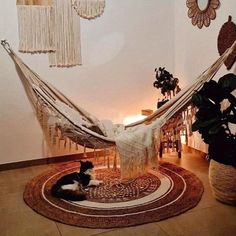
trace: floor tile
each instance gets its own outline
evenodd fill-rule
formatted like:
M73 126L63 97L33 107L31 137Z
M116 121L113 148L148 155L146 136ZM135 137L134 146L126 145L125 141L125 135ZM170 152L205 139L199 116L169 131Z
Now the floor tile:
M187 169L196 174L203 183L204 187L204 193L200 202L196 207L178 216L167 219L159 222L132 227L112 229L92 229L75 227L55 222L40 215L35 212L24 203L23 198L23 193L26 183L32 178L48 169L53 167L53 165L45 165L0 172L0 235L7 236L39 236L43 235L62 236L71 236L75 235L84 236L90 235L113 236L119 235L120 236L137 236L141 235L148 236L156 235L161 236L190 236L200 235L203 236L230 236L236 235L236 207L226 205L215 200L211 192L208 177L208 168L209 162L203 158L199 157L195 154L184 154L180 160L175 153L171 153L163 156L162 160L167 161Z
M109 231L111 229L97 229L83 228L74 226L70 226L65 224L57 223L58 228L61 234L61 236L70 236L72 235L87 236L99 234L103 232Z
M213 207L206 208L198 211L193 212L189 212L157 223L165 232L171 236L206 235L215 235L224 230L226 226L230 227L233 230L236 226L236 214L235 207L227 207L221 205L222 209L217 206Z
M168 236L168 234L163 231L159 226L153 223L151 224L146 224L138 226L122 228L107 232L99 234L99 236L146 236Z
M44 217L38 214L37 214L30 209L28 210L20 210L16 212L17 211L1 212L0 210L1 218L0 229L1 235L6 236L56 236L60 236L60 233L55 223L56 222L51 221Z

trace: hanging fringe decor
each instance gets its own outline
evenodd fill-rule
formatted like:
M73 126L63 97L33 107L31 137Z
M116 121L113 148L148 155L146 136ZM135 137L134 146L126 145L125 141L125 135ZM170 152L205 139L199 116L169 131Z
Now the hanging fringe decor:
M93 19L98 17L102 15L104 11L105 5L105 0L73 0L73 1L72 5L79 16L86 19Z
M53 41L53 34L54 16L52 10L52 0L17 0L18 25L19 39L19 51L28 53L47 52L55 51L55 47Z
M50 66L65 67L70 67L82 64L81 54L80 37L80 19L73 9L71 2L71 0L54 0L54 6L53 6L55 18L55 26L54 39L56 47L56 51L49 54L49 60Z

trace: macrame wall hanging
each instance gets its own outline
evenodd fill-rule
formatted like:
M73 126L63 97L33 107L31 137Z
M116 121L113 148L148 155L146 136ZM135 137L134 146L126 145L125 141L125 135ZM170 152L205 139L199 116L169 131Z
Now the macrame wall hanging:
M75 10L80 17L87 19L93 19L102 15L104 11L105 5L105 0L73 0L73 2L72 4Z
M53 38L53 34L54 16L52 10L52 0L17 0L18 25L19 39L19 51L22 52L29 53L46 52L55 51L55 48Z
M56 47L56 51L49 54L49 62L50 66L65 67L69 67L83 64L82 63L81 55L80 36L80 17L76 13L73 8L71 0L54 0L53 10L55 17L54 36L54 40Z
M93 19L99 16L104 12L105 0L17 0L19 43L19 51L22 52L28 53L49 52L49 62L50 66L65 67L69 67L83 64L82 63L81 54L80 29L80 16L87 19Z

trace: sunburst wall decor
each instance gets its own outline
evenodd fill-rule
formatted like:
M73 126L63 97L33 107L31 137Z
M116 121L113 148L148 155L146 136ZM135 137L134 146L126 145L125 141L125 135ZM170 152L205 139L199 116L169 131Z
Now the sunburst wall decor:
M206 6L203 10L200 6L200 1L198 0L187 0L186 3L187 7L189 8L188 11L188 17L192 19L192 23L195 27L196 24L200 30L203 26L208 27L210 24L211 20L214 20L216 17L216 9L218 9L220 5L220 1L218 0L206 0Z

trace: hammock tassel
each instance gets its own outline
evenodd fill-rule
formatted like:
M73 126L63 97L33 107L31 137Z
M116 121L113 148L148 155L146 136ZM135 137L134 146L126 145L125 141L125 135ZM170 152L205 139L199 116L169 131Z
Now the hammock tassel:
M113 154L114 159L113 164L113 170L115 170L116 172L117 168L117 151L115 145L113 148L114 156Z
M75 148L77 152L79 150L78 139L76 136L76 139Z
M50 145L55 146L56 144L56 140L54 135L52 135L52 139L50 141Z
M84 157L86 160L87 156L86 149L86 145L84 144L83 159Z
M72 147L72 142L73 141L69 140L69 151L71 151Z
M67 143L67 139L65 137L64 142L64 149L66 149Z

